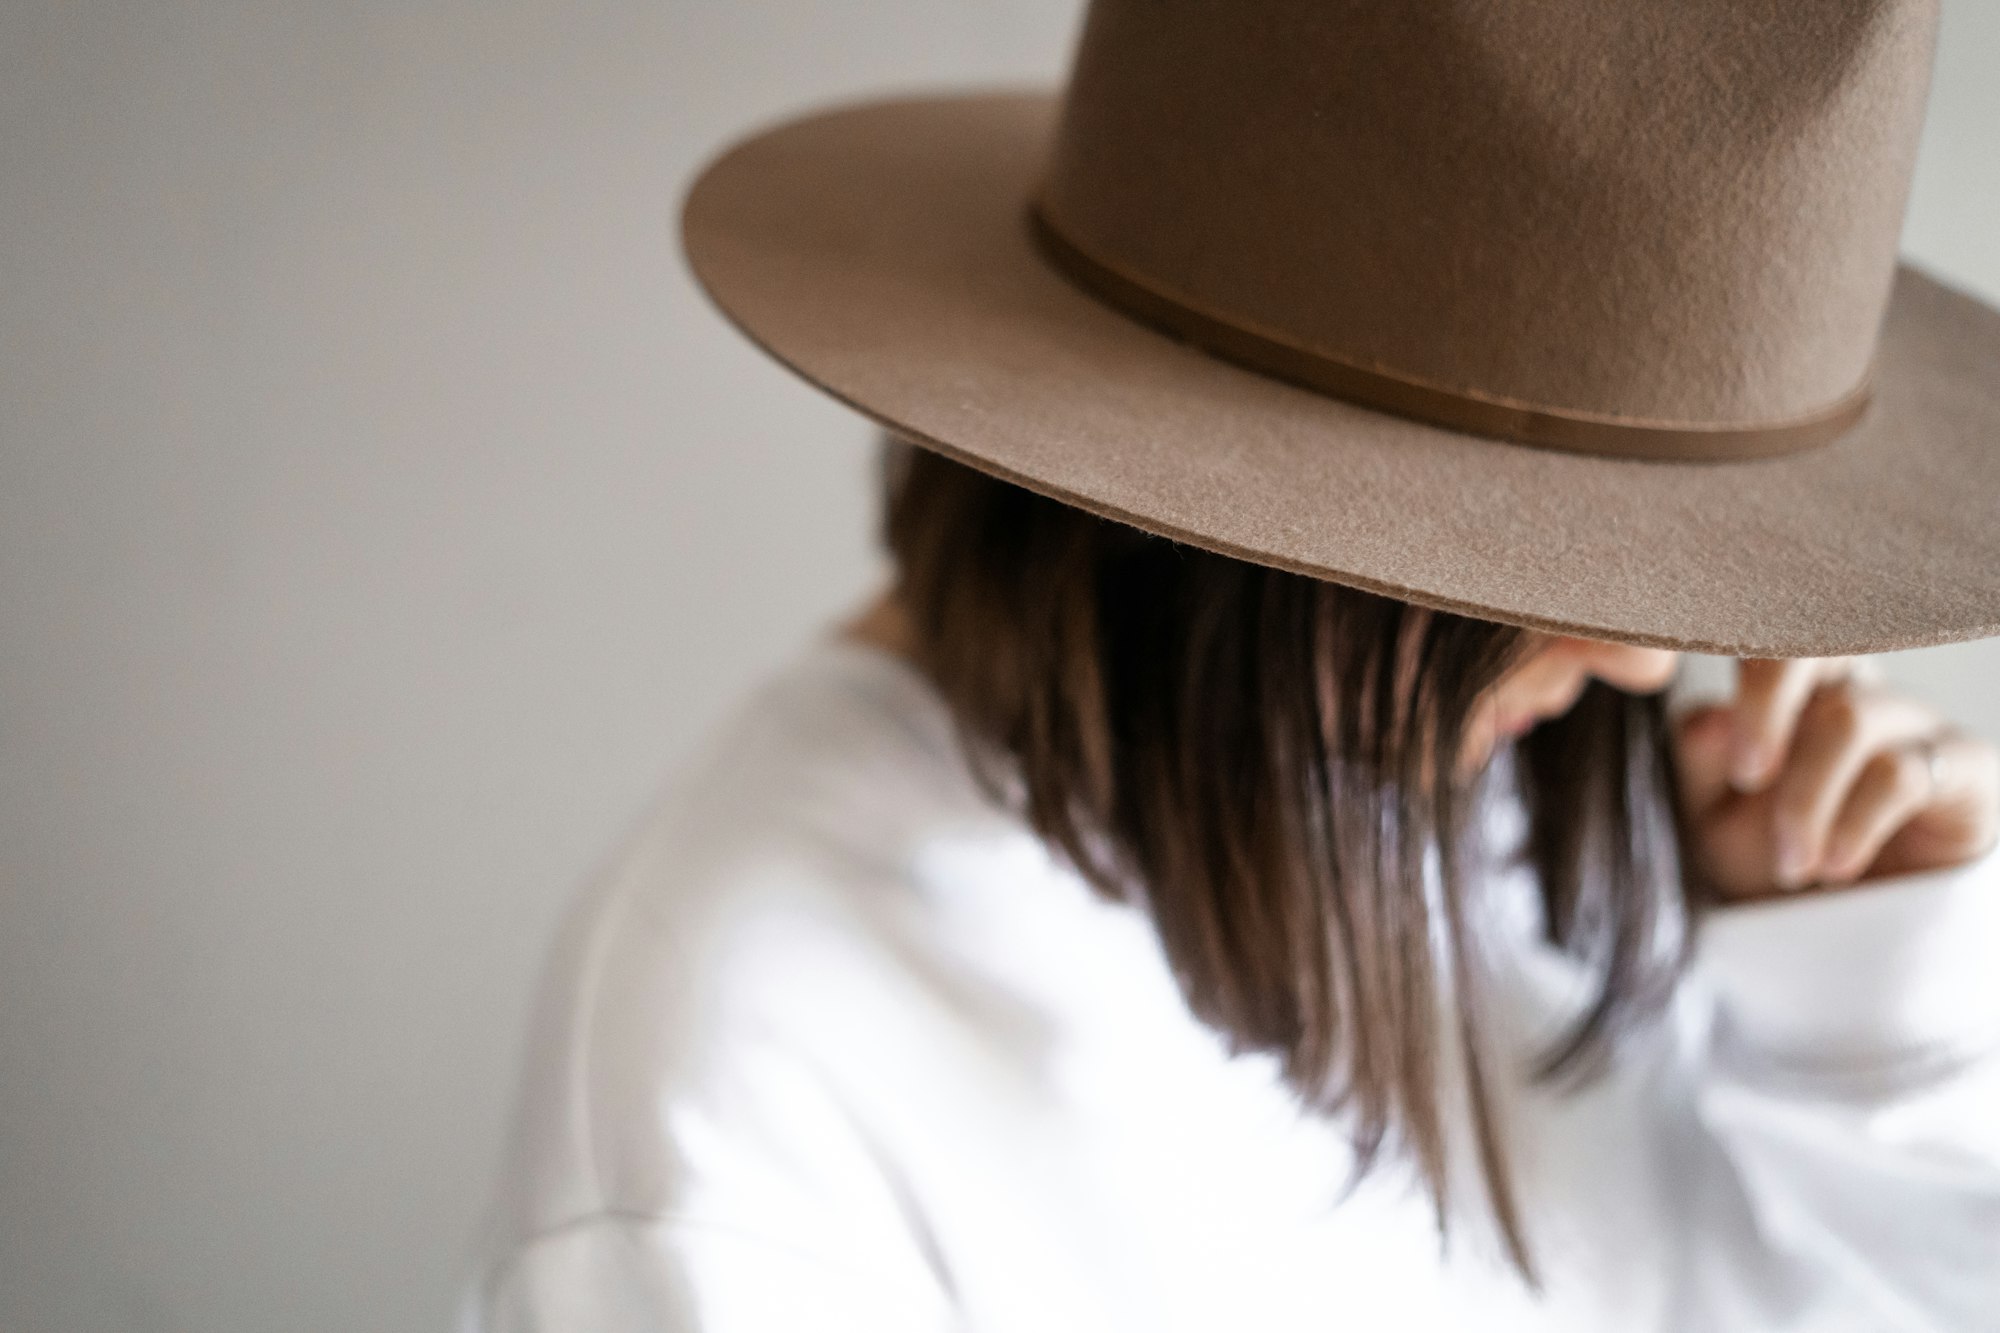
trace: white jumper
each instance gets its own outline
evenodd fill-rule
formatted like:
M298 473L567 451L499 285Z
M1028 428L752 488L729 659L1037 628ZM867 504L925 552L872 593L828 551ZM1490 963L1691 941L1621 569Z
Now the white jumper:
M1511 1076L1589 990L1583 966L1545 944L1530 871L1496 856L1477 883L1485 929L1506 945L1482 1003L1503 1054L1490 1065L1529 1239L1551 1285L1537 1301L1502 1261L1460 1113L1454 1117L1454 1231L1442 1251L1429 1204L1408 1169L1387 1162L1336 1207L1350 1155L1337 1121L1303 1113L1265 1056L1235 1056L1187 1011L1144 915L1098 897L1018 820L981 796L956 750L943 702L913 668L871 647L832 638L814 641L733 713L571 915L546 976L500 1196L462 1314L466 1333L833 1333L1321 1333L1350 1329L1720 1333L2000 1329L2000 860L1716 912L1666 1020L1626 1040L1602 1080L1573 1093ZM1497 786L1490 827L1519 832L1520 802Z

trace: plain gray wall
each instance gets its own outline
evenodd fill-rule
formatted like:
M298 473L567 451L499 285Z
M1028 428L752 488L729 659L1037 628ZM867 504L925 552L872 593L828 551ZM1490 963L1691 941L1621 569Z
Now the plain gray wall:
M671 221L686 174L731 133L786 109L867 90L1059 75L1077 16L1070 2L351 3L67 0L0 10L0 1031L0 1327L9 1330L420 1330L446 1326L507 1108L527 989L557 907L632 821L694 736L754 676L861 592L874 577L864 424L763 361L696 296L675 251ZM1954 0L1947 22L1906 247L1943 274L2000 301L2000 6ZM1967 720L1993 730L1999 650L1989 644L1907 655L1898 665Z

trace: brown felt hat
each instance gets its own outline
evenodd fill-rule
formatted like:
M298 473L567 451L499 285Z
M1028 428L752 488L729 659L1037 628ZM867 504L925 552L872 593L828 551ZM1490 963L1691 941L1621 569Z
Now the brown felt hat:
M1452 611L1564 634L1741 656L1817 656L1882 651L2000 634L2000 312L1897 258L1935 44L1936 0L1095 0L1065 89L888 99L826 110L739 141L703 170L684 203L683 236L693 270L718 305L762 348L821 388L906 437L1041 493L1189 544Z

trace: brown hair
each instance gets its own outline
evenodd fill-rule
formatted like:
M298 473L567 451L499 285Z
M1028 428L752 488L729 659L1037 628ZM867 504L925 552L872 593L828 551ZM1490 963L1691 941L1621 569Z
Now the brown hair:
M1443 1000L1432 931L1442 925L1454 995L1469 994L1464 884L1479 784L1453 772L1476 702L1542 636L1191 548L1085 512L885 436L883 534L915 632L918 664L948 702L975 770L993 793L1011 790L1028 822L1100 892L1146 909L1191 1010L1239 1052L1270 1053L1307 1107L1353 1113L1357 1165L1347 1190L1374 1167L1389 1136L1420 1171L1445 1240L1446 1166L1435 1026ZM1679 817L1661 699L1592 681L1573 708L1519 741L1517 772L1528 821L1521 853L1538 872L1551 943L1596 963L1602 981L1580 1021L1533 1064L1539 1082L1577 1069L1596 1077L1617 1034L1658 1014L1687 963L1691 930L1662 958L1656 943L1683 890L1664 875ZM1474 1005L1455 1005L1465 1085L1490 1204L1513 1263L1534 1292L1543 1286L1524 1239L1485 1084ZM1438 850L1439 902L1428 902L1424 862L1428 843Z

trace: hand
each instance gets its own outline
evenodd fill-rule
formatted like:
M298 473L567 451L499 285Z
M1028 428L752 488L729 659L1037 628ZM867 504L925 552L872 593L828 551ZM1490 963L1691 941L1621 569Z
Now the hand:
M1987 741L1963 734L1920 702L1884 687L1877 665L1865 658L1741 660L1735 701L1692 709L1674 725L1674 743L1693 866L1726 900L1785 893L1811 883L1839 884L1959 864L1983 854L2000 838L2000 751Z

